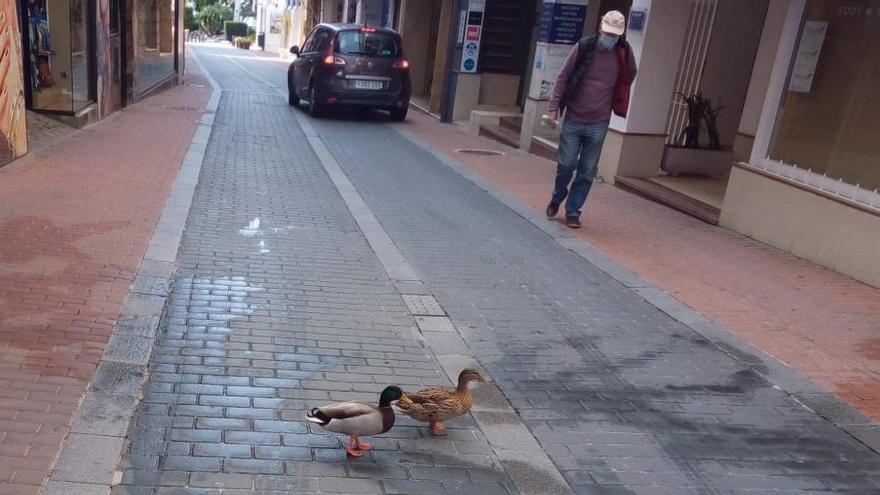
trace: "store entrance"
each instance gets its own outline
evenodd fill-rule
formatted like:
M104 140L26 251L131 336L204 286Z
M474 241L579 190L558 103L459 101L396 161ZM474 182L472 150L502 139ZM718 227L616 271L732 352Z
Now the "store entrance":
M28 109L50 113L75 114L94 102L93 66L94 54L93 25L94 13L91 2L87 0L22 0L21 6L25 77L26 102Z

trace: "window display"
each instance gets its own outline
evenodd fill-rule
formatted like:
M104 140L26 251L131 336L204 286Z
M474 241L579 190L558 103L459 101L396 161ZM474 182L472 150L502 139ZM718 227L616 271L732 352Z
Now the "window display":
M139 3L138 22L137 58L138 68L138 91L142 93L151 89L175 73L175 0L144 0Z
M28 76L31 93L31 107L37 110L76 112L92 102L90 78L91 72L89 24L89 5L87 0L26 0L29 72Z
M770 158L870 190L880 187L880 142L877 138L877 131L880 127L880 48L880 2L867 0L812 0L808 3L805 19L793 61L790 76L769 154Z

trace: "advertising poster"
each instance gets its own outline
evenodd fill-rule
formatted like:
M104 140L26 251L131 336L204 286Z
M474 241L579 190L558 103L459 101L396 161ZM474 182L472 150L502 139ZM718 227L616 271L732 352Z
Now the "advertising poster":
M21 41L15 0L0 0L0 166L26 153L27 149L26 128L23 79L23 62L21 54Z
M587 0L545 0L540 21L538 42L536 48L529 97L537 99L550 99L556 79L573 45L581 39L585 24L587 9Z

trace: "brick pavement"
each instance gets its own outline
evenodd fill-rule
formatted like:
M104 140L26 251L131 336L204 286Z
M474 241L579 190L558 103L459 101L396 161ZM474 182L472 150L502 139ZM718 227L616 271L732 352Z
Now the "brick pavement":
M204 86L180 86L125 110L54 145L32 153L0 170L0 341L0 495L36 494L69 430L69 422L90 379L121 308L210 91L199 74L190 73L187 80Z
M342 117L314 122L314 126L393 240L449 313L469 347L498 384L540 444L578 493L819 493L835 491L862 493L880 490L880 457L832 424L808 410L702 338L555 241L382 123ZM510 156L500 159L500 167L515 164ZM461 148L469 144L465 139L454 143Z
M880 421L880 291L842 275L721 228L715 227L605 184L596 184L586 205L583 229L572 233L594 245L603 252L676 297L683 302L768 353L780 359L824 389L835 394L875 419ZM414 113L403 128L541 213L545 208L556 165L546 160L516 151L485 138L472 136L456 126L445 126L426 116ZM454 153L459 148L484 148L502 150L508 154L502 157L471 156Z
M338 400L377 401L378 391L391 382L410 388L446 382L434 357L422 346L409 313L305 139L284 99L270 94L213 51L200 48L199 57L226 91L222 98L179 257L179 269L153 358L149 383L131 434L122 483L113 489L113 495L133 493L227 494L250 493L510 493L509 480L474 422L466 417L451 423L449 438L426 438L425 429L402 417L390 433L370 439L377 449L359 459L347 460L339 438L303 421L307 408Z

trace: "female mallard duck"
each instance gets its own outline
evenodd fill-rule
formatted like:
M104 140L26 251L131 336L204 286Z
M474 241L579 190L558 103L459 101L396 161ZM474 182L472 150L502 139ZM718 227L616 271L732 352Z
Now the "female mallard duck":
M472 369L464 369L459 375L457 387L454 389L443 387L425 389L412 394L405 393L395 406L403 413L419 421L428 422L431 433L435 435L445 435L444 421L466 414L472 406L472 398L467 385L472 381L484 382L483 377L476 371Z
M396 386L388 386L381 393L378 407L360 402L345 402L312 409L307 415L306 419L329 431L348 434L350 438L346 451L349 455L357 457L363 455L363 451L367 451L373 449L371 444L360 441L358 437L375 435L387 432L391 429L395 421L395 415L390 405L392 401L399 400L403 394L400 388Z

